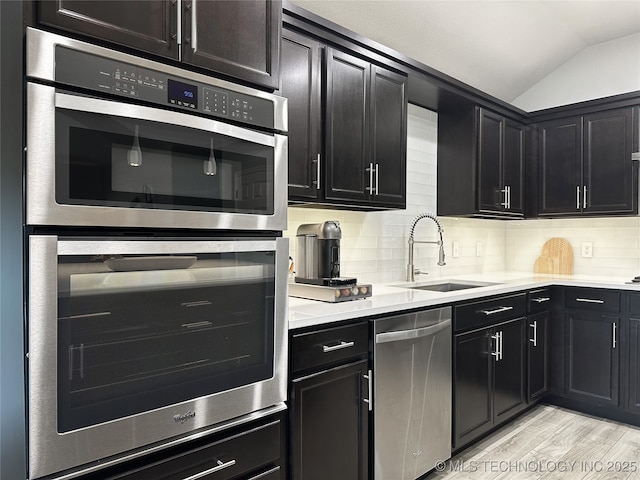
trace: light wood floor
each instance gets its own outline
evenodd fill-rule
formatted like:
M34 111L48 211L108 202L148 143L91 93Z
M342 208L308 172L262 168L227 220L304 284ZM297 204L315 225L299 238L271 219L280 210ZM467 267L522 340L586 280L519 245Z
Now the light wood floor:
M446 462L442 472L434 472L428 476L427 480L487 480L492 479L518 480L540 479L613 480L640 479L640 428L567 410L554 406L540 405L493 434Z

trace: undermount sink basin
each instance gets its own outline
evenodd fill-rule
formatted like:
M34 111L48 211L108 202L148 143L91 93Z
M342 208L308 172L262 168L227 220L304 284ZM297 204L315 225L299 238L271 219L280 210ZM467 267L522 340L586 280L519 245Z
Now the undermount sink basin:
M466 289L475 288L493 285L496 285L496 283L486 282L467 282L461 281L459 282L455 281L438 283L416 286L411 286L405 287L412 289L425 290L441 292L447 292Z

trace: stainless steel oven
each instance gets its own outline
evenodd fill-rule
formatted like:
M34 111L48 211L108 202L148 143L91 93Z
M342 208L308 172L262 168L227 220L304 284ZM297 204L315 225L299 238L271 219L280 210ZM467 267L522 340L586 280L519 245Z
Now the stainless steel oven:
M38 478L62 472L58 478L71 478L158 449L284 409L286 394L286 283L288 263L288 241L284 238L218 239L62 237L43 234L28 237L28 370L29 478Z
M27 32L26 218L29 225L256 230L286 230L287 176L286 100L275 95L61 36L29 28Z

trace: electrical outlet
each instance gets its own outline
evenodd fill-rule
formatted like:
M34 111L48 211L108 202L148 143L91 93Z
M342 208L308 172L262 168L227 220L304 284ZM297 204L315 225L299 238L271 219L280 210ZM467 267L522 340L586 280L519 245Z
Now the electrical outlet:
M483 243L479 241L477 242L476 243L476 256L479 257L483 255Z
M592 242L582 242L581 247L582 251L581 256L584 258L592 258L593 254L593 247Z
M452 257L454 258L458 258L459 256L459 242L455 241L454 241L452 245Z

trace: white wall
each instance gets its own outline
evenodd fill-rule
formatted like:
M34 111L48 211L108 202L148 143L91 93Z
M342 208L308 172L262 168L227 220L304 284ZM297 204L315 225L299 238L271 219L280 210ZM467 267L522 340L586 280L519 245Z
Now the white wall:
M596 45L585 49L510 103L526 111L531 111L640 90L640 33Z
M447 266L437 267L437 245L415 245L415 265L429 274L425 279L494 271L532 272L534 262L541 252L543 244L552 237L565 237L574 248L574 273L631 278L640 274L640 217L613 218L532 220L508 221L476 219L442 218ZM341 275L358 277L361 282L385 283L405 280L407 259L407 244L409 229L416 215L423 212L436 213L436 194L437 113L410 105L408 118L407 187L407 210L375 212L362 212L290 207L288 230L283 233L291 239L290 253L296 261L295 235L298 224L340 220L343 236L341 243ZM417 227L415 233L416 239L435 239L437 234L436 226L429 220L423 219ZM593 258L581 258L581 244L585 240L593 243ZM459 245L459 258L452 258L452 244L455 240ZM481 256L477 256L477 242L482 244Z

